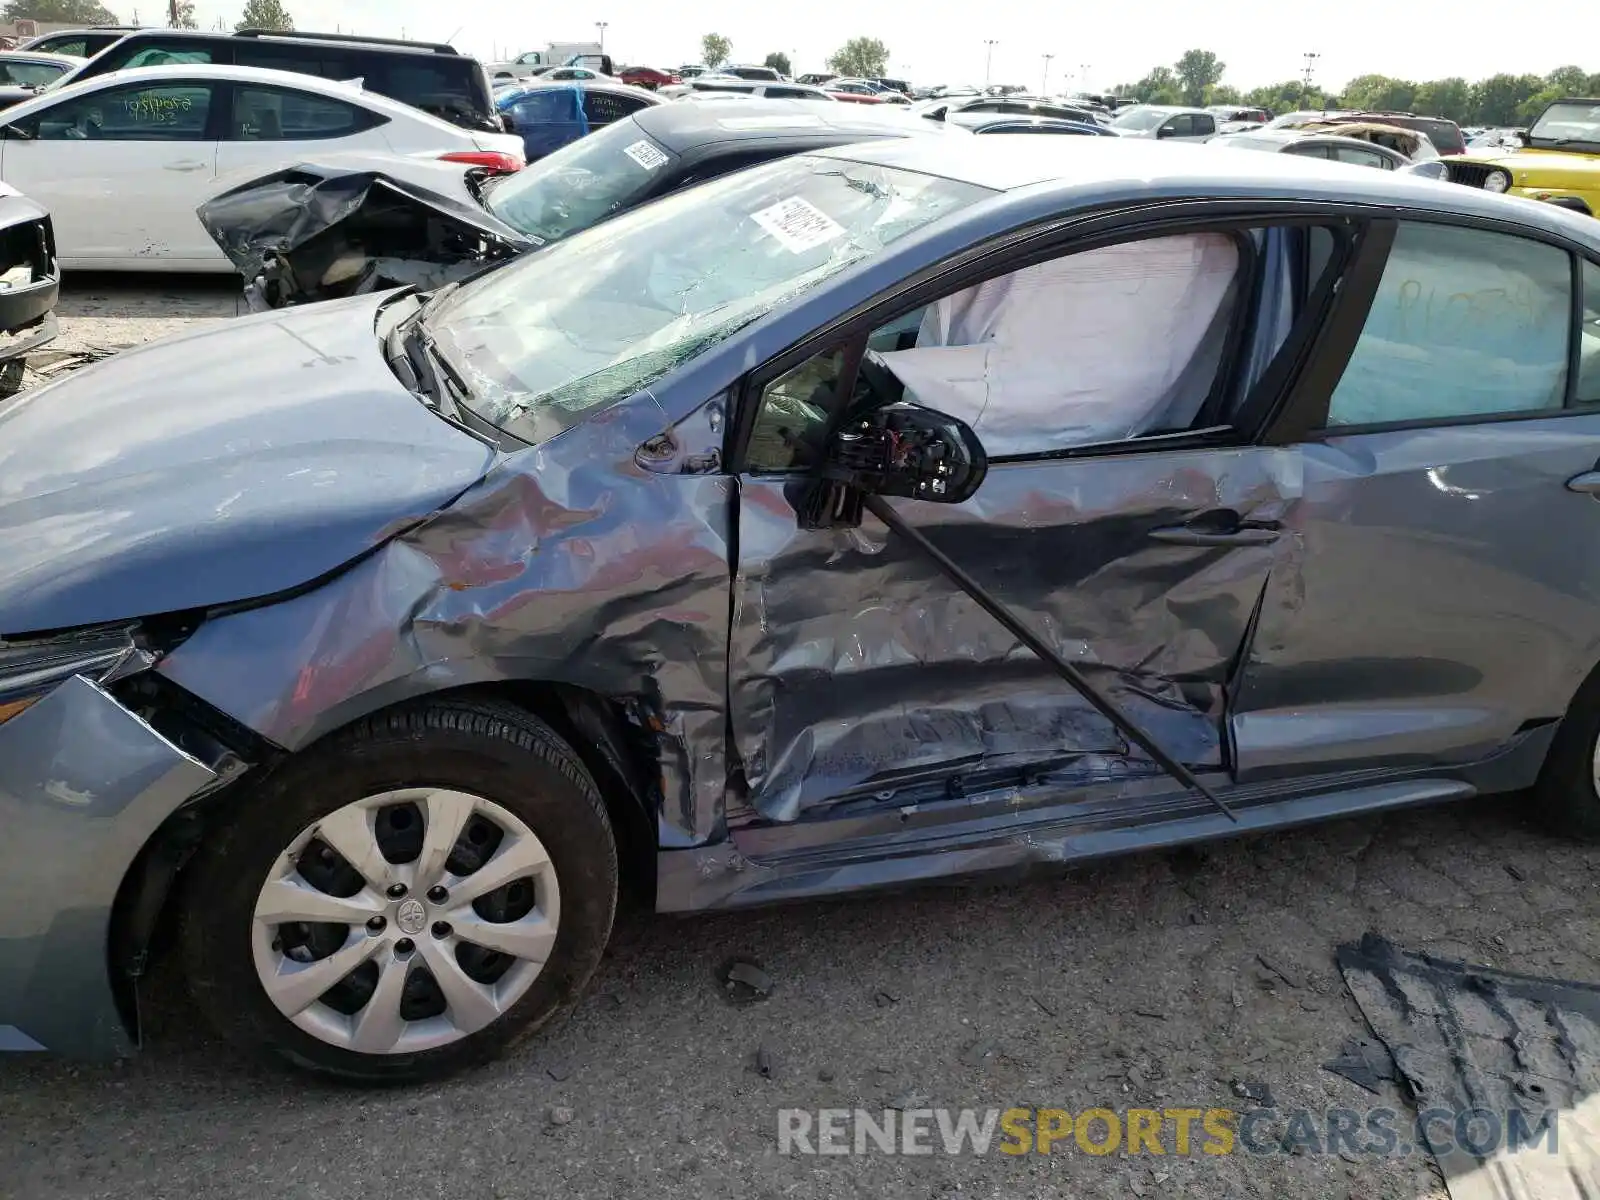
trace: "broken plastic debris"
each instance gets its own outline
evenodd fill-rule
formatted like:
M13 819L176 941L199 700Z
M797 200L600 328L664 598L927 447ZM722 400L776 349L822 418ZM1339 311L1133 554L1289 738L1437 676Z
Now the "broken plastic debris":
M757 963L742 959L733 959L723 966L721 976L726 996L734 1003L753 1003L770 995L775 985L774 980Z
M991 1039L981 1039L968 1046L961 1056L961 1060L965 1065L976 1066L995 1056L997 1048L996 1043Z

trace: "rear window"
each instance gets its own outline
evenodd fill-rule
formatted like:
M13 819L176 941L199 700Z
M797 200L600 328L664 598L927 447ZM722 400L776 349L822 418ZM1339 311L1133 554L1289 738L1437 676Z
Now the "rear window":
M594 90L585 90L583 100L585 114L591 126L604 126L628 116L646 106L646 101L630 96L621 96Z
M1414 126L1426 135L1441 154L1461 153L1465 151L1464 139L1458 126L1449 120L1418 118L1414 120Z

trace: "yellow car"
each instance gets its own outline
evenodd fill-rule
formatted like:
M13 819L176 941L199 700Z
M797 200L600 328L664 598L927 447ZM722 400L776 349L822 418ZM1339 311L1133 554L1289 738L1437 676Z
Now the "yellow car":
M1571 98L1552 101L1523 136L1524 146L1517 150L1452 156L1445 159L1451 181L1493 192L1524 196L1566 207L1591 215L1600 214L1600 98Z

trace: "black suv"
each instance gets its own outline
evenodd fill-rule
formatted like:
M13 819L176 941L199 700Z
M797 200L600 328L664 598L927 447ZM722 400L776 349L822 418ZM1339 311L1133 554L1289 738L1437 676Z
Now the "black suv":
M234 34L166 29L140 31L126 35L59 82L58 86L124 69L173 63L203 63L277 69L338 80L361 79L366 90L398 100L472 131L503 132L504 126L494 106L489 78L481 63L447 45L333 34L244 30Z

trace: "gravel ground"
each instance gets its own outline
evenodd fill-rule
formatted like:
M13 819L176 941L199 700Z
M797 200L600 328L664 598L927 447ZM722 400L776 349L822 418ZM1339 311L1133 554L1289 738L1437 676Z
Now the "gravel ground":
M778 1153L778 1109L864 1106L1245 1108L1267 1088L1281 1109L1403 1107L1393 1093L1374 1097L1320 1067L1364 1028L1332 965L1335 946L1374 929L1405 947L1505 968L1600 982L1599 850L1550 838L1524 821L1514 797L1117 861L1007 886L944 888L685 920L626 910L593 990L572 1019L484 1071L430 1088L366 1093L310 1084L244 1061L201 1029L170 963L159 967L146 992L150 1039L142 1056L114 1066L0 1058L0 1195L7 1200L242 1197L617 1197L678 1192L703 1197L1109 1197L1178 1195L1285 1200L1434 1200L1446 1194L1425 1157L1208 1155L1168 1156L1088 1155L1070 1141L1050 1155L816 1157ZM232 312L232 289L207 285L172 294L98 282L76 286L63 302L65 344L135 342ZM768 998L740 1006L725 1000L718 970L734 956L757 960L776 982Z

